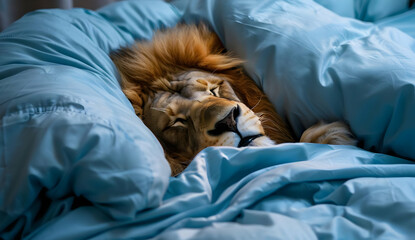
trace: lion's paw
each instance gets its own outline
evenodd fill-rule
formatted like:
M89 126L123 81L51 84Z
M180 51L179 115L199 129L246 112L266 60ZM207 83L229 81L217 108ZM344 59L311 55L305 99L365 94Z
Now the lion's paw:
M352 145L356 146L358 141L352 133L348 125L342 122L336 121L338 122L328 123L321 122L309 128L303 133L301 137L300 142L305 142L326 144L345 145Z

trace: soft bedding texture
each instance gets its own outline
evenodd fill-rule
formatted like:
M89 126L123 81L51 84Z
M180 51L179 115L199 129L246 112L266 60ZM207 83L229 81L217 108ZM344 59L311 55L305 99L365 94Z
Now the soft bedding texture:
M415 235L415 166L411 160L415 160L415 39L415 9L407 9L407 1L397 1L391 8L390 1L266 0L260 2L251 0L176 0L171 3L160 1L131 0L110 5L95 12L81 9L37 11L22 18L0 34L0 238L55 239L119 239L127 238L184 239L409 239ZM245 60L245 70L264 90L280 114L285 117L298 137L304 129L319 120L346 120L362 144L363 149L355 147L292 143L266 148L209 148L201 152L180 177L172 178L161 148L155 137L134 114L132 107L121 91L116 70L108 56L110 51L130 44L135 40L150 40L154 30L173 26L181 21L189 23L204 21L217 33L227 48Z
M12 238L31 231L38 225L70 210L75 201L74 197L86 199L111 217L119 220L132 219L136 213L146 208L159 206L168 184L170 170L158 141L136 116L129 102L120 89L116 70L108 55L110 50L132 42L135 37L150 38L154 29L175 26L178 16L166 2L148 2L142 4L125 2L113 7L110 11L126 16L119 23L116 15L107 14L107 9L102 9L101 14L81 9L67 11L55 10L33 12L0 34L0 112L1 116L0 143L0 230L5 238Z
M399 26L404 20L408 25L415 20L414 10L409 10L405 16L388 19L378 25L339 16L312 1L270 1L255 5L250 1L192 1L184 8L184 17L188 22L201 21L209 22L222 39L227 49L237 53L244 59L248 59L245 65L246 70L264 90L280 113L288 119L298 137L308 127L320 120L332 121L343 120L350 124L352 130L363 143L365 149L386 153L391 153L404 157L415 159L415 142L411 139L415 134L415 113L413 109L415 102L414 92L415 74L414 62L415 56L415 44L414 37L392 26L395 20Z

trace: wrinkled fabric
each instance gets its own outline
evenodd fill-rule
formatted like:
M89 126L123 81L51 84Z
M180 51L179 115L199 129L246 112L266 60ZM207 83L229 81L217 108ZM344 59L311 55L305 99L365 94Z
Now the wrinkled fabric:
M219 35L227 49L246 60L245 68L248 73L263 89L280 114L290 123L297 137L307 128L321 120L330 121L342 120L349 124L351 128L365 149L394 155L415 160L415 126L415 113L412 108L415 104L415 49L414 30L415 8L408 10L400 15L388 14L390 18L377 19L377 24L340 16L311 0L265 0L259 4L250 0L234 1L208 1L189 1L187 5L178 3L186 22L191 23L202 21L211 26Z
M69 211L83 199L113 219L122 220L134 218L136 212L159 206L167 187L170 170L159 142L135 114L131 105L121 90L116 69L108 55L110 51L132 43L136 36L116 24L117 17L121 18L145 38L150 38L154 29L174 26L178 20L178 16L169 5L161 1L144 1L139 3L132 1L115 5L116 12L112 15L104 8L101 14L83 9L65 10L42 10L28 14L0 34L0 239L16 239L26 235L37 227ZM124 14L135 7L134 15ZM151 10L156 7L159 15L153 15Z
M389 1L271 0L258 1L248 0L176 0L171 3L146 0L132 0L114 3L97 11L80 9L66 10L42 10L28 14L0 34L0 239L318 239L411 239L415 234L415 166L414 123L414 24L415 12L401 1L392 6ZM345 120L361 142L361 147L293 143L261 148L210 147L198 154L187 169L177 177L172 177L161 147L156 138L135 115L133 108L120 89L118 74L108 55L114 49L132 44L134 40L150 40L154 30L172 27L182 21L190 23L204 21L216 31L227 49L245 60L245 70L264 90L279 112L292 126L297 137L309 126L319 120Z
M313 0L316 2L337 14L344 17L353 18L369 22L376 22L385 18L393 16L398 15L408 10L409 6L409 0L397 0L393 1L387 0L345 0L341 1L331 0Z
M134 220L121 222L113 221L92 207L84 207L76 209L34 232L29 238L33 239L44 239L50 236L59 239L126 239L130 238L145 239L329 239L410 239L415 233L415 211L413 207L415 203L415 164L396 157L368 152L355 147L312 144L282 144L274 147L260 148L209 148L202 151L185 171L176 178L171 178L170 183L161 206L155 209L138 213ZM68 224L72 224L70 229L64 229Z

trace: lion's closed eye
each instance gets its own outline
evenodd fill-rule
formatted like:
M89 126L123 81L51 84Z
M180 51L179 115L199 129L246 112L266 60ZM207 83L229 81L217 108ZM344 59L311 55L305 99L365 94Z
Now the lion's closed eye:
M187 127L187 120L186 118L178 117L176 118L172 121L172 123L170 127Z
M216 97L220 97L219 94L219 86L215 86L213 87L209 90L211 95L215 96Z

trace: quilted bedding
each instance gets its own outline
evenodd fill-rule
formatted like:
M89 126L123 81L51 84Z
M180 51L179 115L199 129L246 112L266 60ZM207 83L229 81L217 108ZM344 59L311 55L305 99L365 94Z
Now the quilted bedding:
M415 9L408 6L408 1L262 0L176 0L169 2L154 0L130 0L112 4L96 11L82 9L64 10L41 10L28 14L0 33L0 239L329 239L410 239L415 233L415 39ZM341 119L347 122L361 143L359 147L298 143L282 144L271 147L250 148L210 147L198 154L188 168L178 177L170 177L170 170L157 139L135 115L131 105L121 91L117 72L108 55L114 49L132 44L134 40L150 40L154 30L172 27L180 22L193 23L200 21L207 23L220 37L227 49L246 60L244 66L247 72L266 93L280 114L291 124L297 137L308 127L319 120L333 121Z

